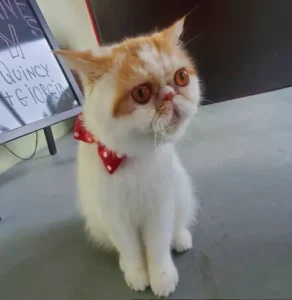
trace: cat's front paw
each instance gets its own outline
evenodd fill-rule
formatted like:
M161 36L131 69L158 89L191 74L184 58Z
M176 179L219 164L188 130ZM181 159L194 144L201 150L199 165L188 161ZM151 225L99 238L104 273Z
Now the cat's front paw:
M154 265L150 267L149 268L150 283L151 285L152 290L156 296L163 297L168 297L175 289L177 285L179 276L176 268L171 259L167 262L160 265Z
M181 252L189 250L192 248L192 237L188 229L184 228L183 228L175 234L173 238L172 245L172 249L178 252Z
M120 260L120 267L124 274L125 280L128 286L132 289L136 291L144 291L149 285L149 278L147 270L145 266L143 265L138 264L126 263Z

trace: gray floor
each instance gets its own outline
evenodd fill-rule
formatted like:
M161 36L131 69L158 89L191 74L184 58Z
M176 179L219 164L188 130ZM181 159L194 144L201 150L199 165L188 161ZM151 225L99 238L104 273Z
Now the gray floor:
M292 90L287 89L263 95L209 106L201 109L200 114L194 121L185 139L178 146L184 161L189 161L187 168L193 175L202 204L200 220L195 237L195 247L193 251L174 257L180 273L180 284L171 298L282 298L292 296L292 120ZM20 164L0 176L0 210L3 220L0 225L0 298L4 300L24 299L37 300L73 300L153 298L152 292L138 293L132 292L126 287L114 256L99 252L87 242L82 229L82 222L75 207L74 184L74 171L76 143L68 136L58 141L59 154L55 157L47 156L47 150L39 152L35 160Z

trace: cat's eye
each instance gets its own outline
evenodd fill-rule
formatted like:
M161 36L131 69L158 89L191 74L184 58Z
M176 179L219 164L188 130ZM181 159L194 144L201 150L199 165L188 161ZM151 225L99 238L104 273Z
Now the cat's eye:
M189 76L187 71L185 70L187 69L181 68L183 69L179 69L175 74L174 77L174 81L176 85L181 86L186 86L189 82Z
M150 100L152 92L151 86L150 85L145 83L146 84L142 84L136 87L132 90L132 97L134 100L135 101L140 104L145 104Z

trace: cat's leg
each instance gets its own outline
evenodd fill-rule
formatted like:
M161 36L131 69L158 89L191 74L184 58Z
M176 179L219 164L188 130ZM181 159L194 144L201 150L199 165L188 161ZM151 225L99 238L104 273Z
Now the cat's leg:
M178 273L172 259L170 249L172 236L174 216L174 203L171 198L170 201L165 201L164 205L161 206L152 211L151 215L147 217L147 221L144 227L143 236L146 248L146 253L148 269L152 291L158 296L166 297L175 290L175 288L178 282Z
M175 172L174 173L174 192L176 209L175 210L175 218L173 234L172 241L172 249L178 252L182 252L188 250L192 248L192 236L189 229L191 225L195 223L198 209L198 202L195 196L194 190L192 187L190 179L187 173L180 162L176 157L174 165Z
M85 229L89 236L92 241L96 244L102 248L106 250L114 250L115 248L112 242L109 238L104 226L104 221L96 200L97 198L95 189L87 182L82 183L84 184L80 184L79 191L79 201L78 205L82 215L83 215L85 222Z
M119 254L119 259L120 267L124 274L125 279L129 287L137 291L141 291L145 290L148 285L149 287L149 278L146 264L144 255L138 230L131 222L129 218L120 218L116 216L113 219L113 216L108 216L107 219L108 220L106 229L110 239L113 243Z
M149 283L149 278L145 261L144 255L142 252L141 241L136 228L131 222L129 217L124 214L120 215L120 213L108 214L100 207L96 207L96 201L91 201L96 198L88 185L86 189L81 189L80 196L80 205L81 211L85 219L86 229L93 241L103 248L111 250L114 249L119 253L120 267L124 274L125 279L129 287L137 291L145 290ZM122 207L121 209L116 209L116 212L125 211Z
M91 215L87 214L85 217L85 229L93 243L105 250L109 250L110 251L115 250L115 248L111 240L110 240L97 215L94 215L91 211Z

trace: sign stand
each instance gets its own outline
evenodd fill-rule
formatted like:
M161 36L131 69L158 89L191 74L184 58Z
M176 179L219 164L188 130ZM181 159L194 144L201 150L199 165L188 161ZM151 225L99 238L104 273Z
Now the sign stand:
M57 150L51 127L49 126L50 127L46 127L42 130L44 130L45 137L46 139L49 151L49 152L51 155L55 155L57 152Z
M53 54L51 50L60 50L35 0L9 1L9 6L6 0L0 0L0 49L1 53L0 62L0 145L37 131L43 129L50 155L55 155L57 150L51 127L51 125L61 122L80 113L83 101L83 96L71 72L65 65L62 60Z

